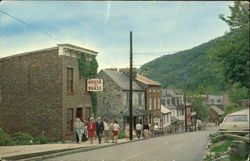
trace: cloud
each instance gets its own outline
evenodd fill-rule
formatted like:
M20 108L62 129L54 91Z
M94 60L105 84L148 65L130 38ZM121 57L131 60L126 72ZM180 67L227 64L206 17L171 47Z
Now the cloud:
M117 1L108 2L90 2L76 1L72 2L66 1L33 1L27 2L9 1L0 4L0 8L10 14L19 18L45 32L50 34L59 39L64 43L70 43L99 51L98 60L101 68L110 67L128 66L129 52L129 31L133 31L133 43L135 52L152 52L175 51L187 49L191 48L223 34L228 28L226 24L218 18L218 14L222 13L227 14L229 13L228 5L233 2L173 2L137 2L133 1L127 2ZM59 42L35 30L0 13L1 22L0 23L1 32L0 39L0 57L31 50L56 46ZM143 64L161 55L162 54L151 54L153 55L135 56L135 64Z
M107 8L106 21L110 20L109 19L110 14L110 10L111 2L109 0L107 3Z

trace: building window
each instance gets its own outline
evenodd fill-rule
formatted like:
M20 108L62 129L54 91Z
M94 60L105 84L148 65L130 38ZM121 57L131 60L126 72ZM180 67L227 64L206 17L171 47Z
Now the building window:
M90 112L90 107L85 107L84 114L84 119L87 120L90 118L90 114L91 110Z
M159 97L158 99L158 108L160 109L161 108L160 99Z
M170 105L170 98L167 99L167 104Z
M155 109L157 105L156 100L157 102L156 98L152 100L154 100L154 107L153 108Z
M217 102L220 103L221 103L221 99L217 99Z
M142 93L138 93L138 105L141 106L142 104Z
M172 98L172 105L175 105L175 98Z
M73 108L68 108L66 112L66 131L67 133L72 132L73 132Z
M152 98L149 98L149 108L151 111L152 107Z
M67 68L67 93L69 94L73 94L73 68Z
M211 103L214 104L214 99L211 99Z

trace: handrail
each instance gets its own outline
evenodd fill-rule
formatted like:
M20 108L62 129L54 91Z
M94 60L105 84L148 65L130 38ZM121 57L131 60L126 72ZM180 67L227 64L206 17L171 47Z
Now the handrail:
M244 142L250 143L249 137L245 137L237 135L225 133L224 136L232 138L237 139L241 141L245 141Z

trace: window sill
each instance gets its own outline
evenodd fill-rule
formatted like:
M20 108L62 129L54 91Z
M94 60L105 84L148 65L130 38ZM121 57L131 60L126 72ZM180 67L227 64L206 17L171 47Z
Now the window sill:
M72 132L69 132L65 133L65 136L69 136L74 134L73 130Z
M90 95L90 92L84 92L84 95Z
M74 95L76 93L74 92L67 92L67 95Z

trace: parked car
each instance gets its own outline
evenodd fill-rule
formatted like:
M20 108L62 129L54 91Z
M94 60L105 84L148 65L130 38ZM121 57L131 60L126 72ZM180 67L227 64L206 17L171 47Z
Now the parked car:
M245 110L238 111L227 115L224 119L222 123L219 126L219 131L222 132L240 132L240 133L244 132L249 133L249 109L245 109Z

